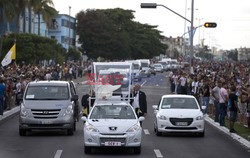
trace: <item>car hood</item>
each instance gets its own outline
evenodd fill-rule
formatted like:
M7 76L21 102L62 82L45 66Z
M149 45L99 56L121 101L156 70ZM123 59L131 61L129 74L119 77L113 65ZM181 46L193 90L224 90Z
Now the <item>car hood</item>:
M29 109L57 109L68 108L66 107L72 103L68 100L25 100L24 103L25 107Z
M176 118L192 118L203 115L201 111L198 109L162 109L156 114L160 116L161 115L163 115L169 118L171 117Z
M88 123L92 125L96 128L102 133L111 133L109 132L116 133L124 133L130 128L134 125L138 123L138 120L134 119L98 119L94 120L90 119L89 121L88 119ZM117 128L115 129L117 130L111 130L109 129L113 127Z

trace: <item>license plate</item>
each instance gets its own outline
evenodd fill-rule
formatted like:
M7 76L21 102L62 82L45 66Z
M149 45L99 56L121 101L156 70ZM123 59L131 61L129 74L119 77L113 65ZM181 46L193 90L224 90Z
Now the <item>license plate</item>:
M51 124L53 122L51 121L41 121L41 124Z
M186 122L176 122L176 125L179 126L187 126L189 124Z
M103 145L108 146L121 146L121 142L105 142L105 144Z

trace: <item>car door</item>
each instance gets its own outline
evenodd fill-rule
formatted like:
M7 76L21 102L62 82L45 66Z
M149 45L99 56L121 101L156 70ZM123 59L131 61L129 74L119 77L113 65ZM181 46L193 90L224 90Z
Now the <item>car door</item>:
M77 100L75 100L74 103L74 116L77 121L79 121L80 112L79 108L80 109L79 105L79 101ZM70 90L71 96L77 95L76 92L76 88L74 83L72 82L70 82Z

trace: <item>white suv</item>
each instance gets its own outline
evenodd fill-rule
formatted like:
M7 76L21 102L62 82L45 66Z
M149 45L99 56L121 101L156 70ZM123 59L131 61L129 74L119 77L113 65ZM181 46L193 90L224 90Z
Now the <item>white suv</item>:
M155 110L155 114L154 129L157 136L161 136L163 132L187 132L196 133L200 136L203 137L205 133L204 121L204 117L201 109L195 97L188 95L163 95L159 106L157 105L153 105L153 109Z

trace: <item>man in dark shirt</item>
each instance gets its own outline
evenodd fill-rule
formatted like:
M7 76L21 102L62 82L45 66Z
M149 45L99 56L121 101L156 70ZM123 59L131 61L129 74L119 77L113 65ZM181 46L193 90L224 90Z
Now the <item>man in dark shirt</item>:
M4 99L6 91L6 88L4 83L3 78L0 78L0 118L3 114L4 108Z
M229 128L231 133L236 133L236 132L234 128L234 123L236 122L238 110L237 101L238 99L236 93L236 88L237 87L233 86L231 88L231 93L229 95L229 103L228 103L230 114L230 118L229 122L230 120Z
M208 79L206 79L204 85L202 93L203 97L202 96L203 101L202 102L204 107L205 105L206 109L202 112L205 114L207 113L208 103L209 105L210 91L209 83Z

